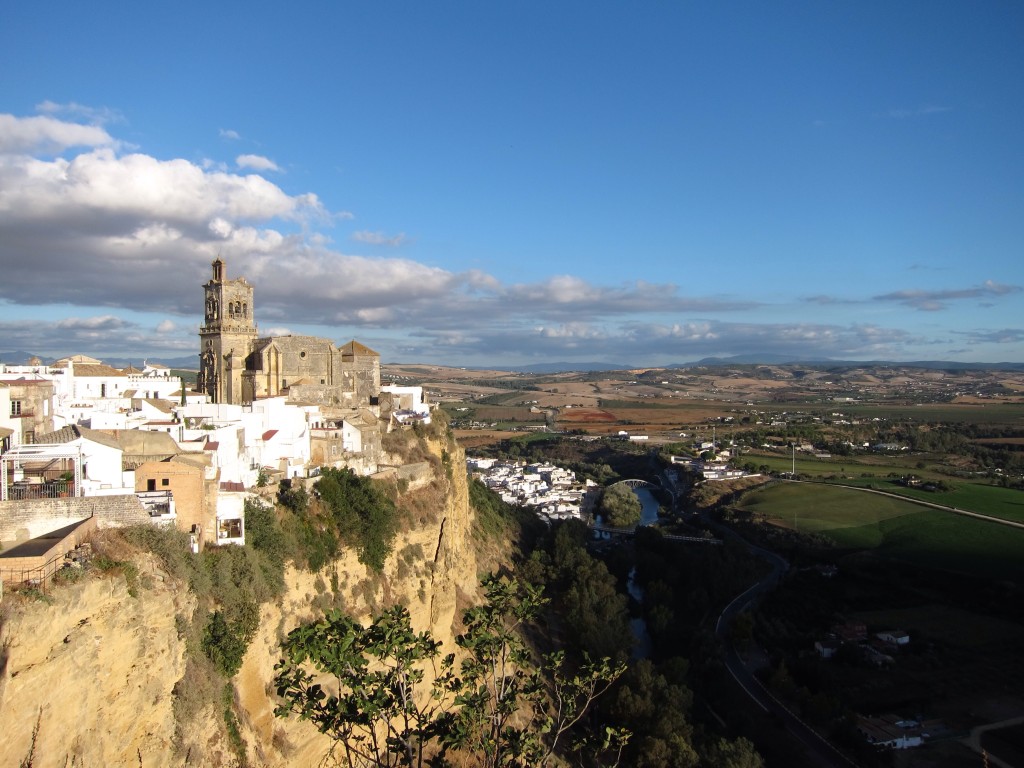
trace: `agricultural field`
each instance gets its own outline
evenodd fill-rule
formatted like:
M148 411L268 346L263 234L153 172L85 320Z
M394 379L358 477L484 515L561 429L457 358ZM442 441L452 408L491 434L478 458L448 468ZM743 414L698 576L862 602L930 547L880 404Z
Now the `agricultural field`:
M806 533L821 534L833 542L837 549L850 552L870 551L877 556L928 568L1019 582L1024 578L1024 530L941 511L924 508L909 501L829 485L779 483L746 493L736 507L758 519Z

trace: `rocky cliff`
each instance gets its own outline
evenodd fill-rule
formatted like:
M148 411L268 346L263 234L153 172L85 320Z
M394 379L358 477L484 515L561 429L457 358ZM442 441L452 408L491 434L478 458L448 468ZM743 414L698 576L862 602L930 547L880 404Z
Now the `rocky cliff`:
M227 704L238 723L234 739L225 725L224 703L211 702L183 723L175 723L175 696L186 695L184 626L191 622L197 601L183 585L169 578L153 555L143 554L134 559L140 573L130 590L124 577L115 573L90 575L77 584L55 587L44 600L5 600L0 639L0 752L7 764L17 764L31 754L33 766L104 765L178 766L183 765L236 765L243 749L249 766L316 766L330 745L309 723L274 717L273 669L282 637L293 627L335 605L362 619L397 601L409 607L416 630L428 629L450 648L460 595L470 600L477 586L476 559L471 534L472 520L461 450L451 442L425 441L434 476L401 496L410 524L399 534L383 574L372 574L348 551L318 574L287 569L285 594L274 603L262 605L259 631L246 652L242 668L232 680Z

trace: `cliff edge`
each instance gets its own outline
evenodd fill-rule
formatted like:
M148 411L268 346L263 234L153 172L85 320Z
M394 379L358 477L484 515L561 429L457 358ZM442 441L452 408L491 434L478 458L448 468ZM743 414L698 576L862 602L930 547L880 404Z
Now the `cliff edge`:
M284 595L260 608L260 625L222 702L211 702L190 715L187 722L175 722L175 698L187 694L185 628L193 620L198 603L187 586L169 576L156 556L143 552L132 559L138 574L127 580L118 572L88 574L78 583L56 586L42 599L6 598L0 618L0 753L14 765L30 757L34 766L101 765L140 765L144 766L223 765L296 766L319 764L330 744L310 723L274 717L273 665L279 660L279 644L289 630L335 606L362 620L397 602L409 607L416 631L428 630L449 649L454 650L454 623L463 604L474 597L478 578L463 452L451 438L421 439L417 442L429 469L404 486L398 501L407 523L398 533L382 574L373 573L348 549L318 573L286 568Z

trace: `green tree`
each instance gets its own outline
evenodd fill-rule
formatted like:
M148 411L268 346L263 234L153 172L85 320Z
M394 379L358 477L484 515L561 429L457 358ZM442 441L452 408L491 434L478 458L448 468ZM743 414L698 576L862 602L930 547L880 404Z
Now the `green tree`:
M240 669L245 652L259 625L259 607L255 601L246 601L241 603L232 610L217 610L211 616L203 633L202 648L206 655L225 676L231 677Z
M599 510L607 524L613 527L624 528L637 525L641 519L642 506L639 499L633 491L626 485L617 484L609 487L604 490L600 501Z
M732 742L723 738L713 741L706 750L705 757L707 764L720 768L763 768L764 762L750 741L745 738L741 737Z
M332 738L332 750L341 748L346 766L423 766L426 747L437 734L438 715L450 698L452 656L440 657L439 644L427 634L412 631L408 610L399 605L384 612L365 629L340 611L330 611L323 619L291 630L282 647L285 656L275 668L279 671L275 679L278 695L286 701L274 711L280 717L294 713L313 722L319 730ZM430 666L433 672L429 698L420 690L426 678L425 667ZM330 693L320 681L325 676L331 679Z
M348 766L422 766L432 751L431 765L445 766L449 753L466 755L485 768L522 768L547 765L563 740L583 718L592 702L606 691L625 669L604 659L571 667L561 651L537 662L520 635L524 624L533 620L544 603L538 588L490 576L484 583L487 603L464 613L465 632L455 641L467 653L456 676L453 671L453 656L441 656L440 646L426 633L413 633L407 609L391 608L365 628L336 610L317 622L293 629L282 646L284 657L278 664L275 685L284 702L275 712L278 716L299 715L333 738ZM607 728L597 743L582 737L573 742L573 748L618 751L629 735Z
M645 659L637 662L626 675L623 685L618 688L612 707L617 719L635 735L625 753L629 764L641 768L692 768L700 763L692 741L693 729L688 719L692 704L692 692L680 681L670 680L658 671L651 661ZM679 659L670 664L680 670L679 677L686 678L686 660Z

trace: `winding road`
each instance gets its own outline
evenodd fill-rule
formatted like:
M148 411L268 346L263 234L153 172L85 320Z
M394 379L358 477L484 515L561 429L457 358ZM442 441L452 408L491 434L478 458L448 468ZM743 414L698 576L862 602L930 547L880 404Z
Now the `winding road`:
M722 535L731 537L745 545L754 555L763 559L769 563L771 570L757 582L735 598L724 608L715 625L715 634L725 651L725 665L734 680L763 712L773 714L805 748L810 758L824 768L856 768L856 764L840 752L827 740L809 726L765 688L740 656L731 640L730 631L733 620L763 595L775 588L782 576L789 568L789 563L776 553L751 544L729 528L716 525Z

